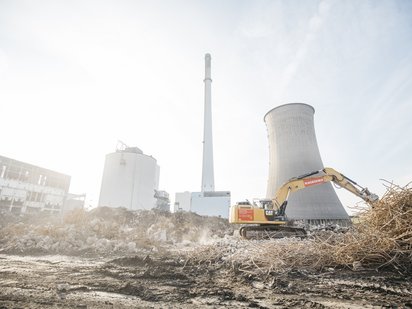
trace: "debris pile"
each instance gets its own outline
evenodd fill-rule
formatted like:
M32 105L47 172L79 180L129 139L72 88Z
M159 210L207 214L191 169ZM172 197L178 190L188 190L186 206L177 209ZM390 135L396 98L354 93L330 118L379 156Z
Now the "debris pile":
M304 240L292 238L276 239L257 241L233 241L221 240L212 246L204 246L188 254L188 262L197 264L212 263L227 265L235 270L249 274L268 274L272 272L287 272L293 269L308 269L313 270L334 267L348 267L355 270L366 268L392 267L402 272L412 272L412 188L395 186L391 185L380 201L371 208L364 210L360 217L360 223L355 225L345 233L337 233L333 231L321 231Z
M130 211L120 208L115 209L106 207L100 207L88 212L81 210L75 210L62 217L47 215L43 213L10 217L8 221L2 220L0 228L0 253L29 254L43 254L94 255L107 256L123 254L132 254L140 252L156 250L169 246L180 247L188 246L194 243L207 243L233 233L233 229L225 219L214 217L202 217L193 213L177 213L173 214L165 211L153 210Z
M391 185L380 201L362 212L357 224L344 233L328 230L314 232L306 239L289 238L262 240L244 240L233 236L234 232L227 219L212 217L205 217L192 213L172 213L156 210L129 211L125 209L116 209L100 207L89 212L81 210L74 211L62 217L47 216L43 214L29 215L21 217L10 215L0 217L0 253L31 254L50 254L114 256L146 254L156 251L164 255L176 254L188 265L210 265L214 267L222 267L246 274L263 274L286 272L293 270L313 270L342 267L358 270L366 268L378 268L389 267L404 273L412 271L412 188Z
M319 239L319 250L325 250L330 256L334 264L341 265L357 265L361 264L368 267L379 267L391 266L399 270L404 271L412 270L412 188L407 187L400 187L392 184L380 201L376 203L373 207L366 210L360 215L360 221L351 232L340 235L335 235L325 240Z

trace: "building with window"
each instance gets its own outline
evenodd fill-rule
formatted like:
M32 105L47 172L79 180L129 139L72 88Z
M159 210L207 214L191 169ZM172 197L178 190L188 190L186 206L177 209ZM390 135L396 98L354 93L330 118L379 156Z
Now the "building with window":
M67 200L71 177L61 173L37 166L2 156L0 156L0 210L8 210L14 213L45 211L51 213L58 213L62 211Z

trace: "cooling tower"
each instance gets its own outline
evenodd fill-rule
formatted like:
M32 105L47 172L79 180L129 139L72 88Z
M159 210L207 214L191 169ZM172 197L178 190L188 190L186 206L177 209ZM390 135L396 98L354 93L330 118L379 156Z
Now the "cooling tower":
M273 198L277 190L280 186L291 178L322 169L323 165L317 143L314 126L314 108L309 105L301 103L291 103L276 107L268 112L264 118L268 130L269 148L269 174L267 192L267 198ZM330 182L322 185L314 186L295 192L290 195L286 213L290 220L304 220L311 223L326 221L342 221L342 223L348 223L349 217L338 198Z

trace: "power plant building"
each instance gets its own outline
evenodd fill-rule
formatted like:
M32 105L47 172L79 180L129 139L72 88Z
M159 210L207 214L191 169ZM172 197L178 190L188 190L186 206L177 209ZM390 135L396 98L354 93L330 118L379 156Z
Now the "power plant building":
M144 154L143 151L136 147L125 147L117 148L116 152L108 154L106 156L99 200L99 206L117 207L124 207L130 210L151 209L157 206L157 200L156 196L159 184L159 169L156 159L151 156ZM166 198L165 193L161 193L161 198Z
M17 214L24 213L44 212L49 213L59 213L66 210L76 208L83 208L85 195L74 195L69 193L71 177L67 175L41 167L6 157L0 155L0 209L10 211Z
M200 192L187 192L176 193L175 198L175 211L182 210L187 210L201 215L216 216L227 218L229 214L230 200L230 191L215 191L214 176L213 146L212 123L211 87L212 80L211 77L211 58L210 54L205 54L205 76L204 83L205 87L204 98L204 125L203 148L202 177L201 188Z
M191 210L191 198L192 192L186 191L184 192L179 192L175 193L175 200L173 212L184 211L190 212Z
M276 107L268 112L264 117L264 121L267 127L269 143L269 174L267 190L267 199L273 199L278 188L290 179L307 173L320 170L324 168L317 142L314 125L314 108L308 104L300 103L291 103ZM289 198L286 214L290 220L303 220L308 223L330 222L330 221L346 224L349 222L349 217L337 196L330 182L325 184L314 186L293 193Z

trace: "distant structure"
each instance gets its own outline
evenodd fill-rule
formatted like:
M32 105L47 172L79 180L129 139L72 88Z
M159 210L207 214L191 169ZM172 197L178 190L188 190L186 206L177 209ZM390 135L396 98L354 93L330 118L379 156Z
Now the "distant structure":
M65 213L75 209L84 209L86 194L76 194L68 193L67 198L64 205L63 212L65 212Z
M211 76L211 58L210 54L205 54L205 75L204 82L205 86L204 101L204 126L203 149L202 178L201 192L209 192L215 190L214 183L214 175L213 152L213 146L212 123L211 94L211 85L212 81Z
M184 192L179 192L175 193L175 200L173 212L184 211L190 212L191 210L191 198L192 192L186 191Z
M71 177L61 173L13 159L2 156L0 156L0 209L10 211L15 214L40 212L51 213L59 213L76 208L83 208L84 205L85 195L76 195L69 193L69 190Z
M161 210L166 211L170 211L170 204L169 193L165 191L161 190L160 191L156 190L155 189L155 194L156 204L155 208Z
M155 158L144 154L143 151L136 147L129 147L120 141L115 152L106 155L105 163L99 199L99 206L118 207L124 207L130 210L149 209L156 207L157 203L156 193L159 185L159 167Z
M201 215L228 217L230 202L230 191L215 191L214 178L213 147L212 122L211 93L211 85L212 81L211 76L211 58L210 54L205 54L205 75L204 82L205 86L204 109L204 125L203 148L202 179L200 192L187 192L176 193L174 209L176 211L182 210L195 212Z
M323 165L316 138L314 126L314 108L308 104L300 103L291 103L279 106L269 111L264 117L264 121L267 127L269 143L269 174L267 192L267 198L272 198L276 195L276 190L285 182L291 178L315 171L323 169ZM297 191L290 196L286 213L289 219L296 220L304 220L310 224L315 224L332 221L336 223L348 224L349 217L338 198L330 183L311 187L304 190Z

